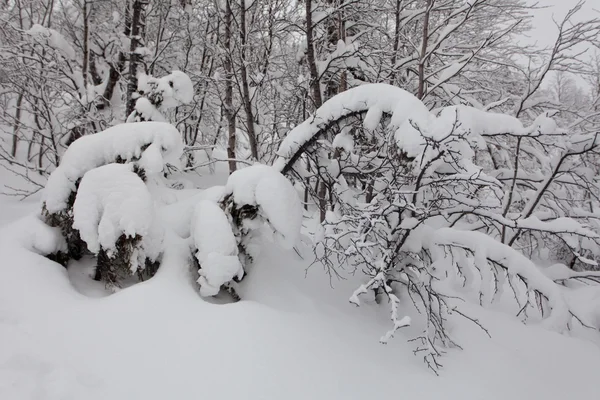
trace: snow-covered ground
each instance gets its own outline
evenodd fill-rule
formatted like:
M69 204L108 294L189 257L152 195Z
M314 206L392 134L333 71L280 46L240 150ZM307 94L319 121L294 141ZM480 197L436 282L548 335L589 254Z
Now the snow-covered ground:
M367 300L358 309L346 301L357 285L352 280L332 282L317 264L309 268L313 256L309 246L287 251L271 245L265 247L239 289L243 302L222 304L201 299L189 266L187 243L173 232L167 232L163 264L155 277L112 294L92 279L93 260L71 263L68 270L32 252L46 239L30 215L38 210L39 195L23 202L0 196L0 399L14 400L27 399L130 399L336 399L393 398L422 399L597 399L600 395L596 374L600 365L600 349L593 343L563 336L536 326L525 326L512 316L467 305L463 306L491 332L491 340L476 326L463 320L452 321L452 330L465 350L451 349L441 360L444 365L438 378L428 370L405 339L415 336L412 327L398 332L387 346L377 341L389 327L389 310ZM218 180L213 176L206 176L205 183Z

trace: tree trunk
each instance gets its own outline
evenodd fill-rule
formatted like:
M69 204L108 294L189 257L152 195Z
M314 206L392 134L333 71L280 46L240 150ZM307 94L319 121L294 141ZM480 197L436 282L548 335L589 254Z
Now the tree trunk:
M228 124L228 147L227 151L229 160L229 165L230 173L233 173L237 168L235 160L236 156L236 117L233 105L233 68L231 52L231 44L232 34L231 30L232 20L232 12L230 0L226 0L226 8L224 17L225 43L224 65L225 73L225 92L224 107Z
M139 67L142 62L142 55L136 52L137 49L143 46L142 36L145 30L144 27L144 9L147 4L147 2L143 0L133 0L132 11L131 26L129 62L129 78L127 88L127 105L126 112L129 116L133 111L135 107L136 99L133 94L137 92L138 78L137 78Z
M393 52L391 62L390 80L389 81L390 84L394 84L396 77L396 73L395 66L397 59L397 54L399 49L400 35L400 14L402 7L402 0L396 0L395 11L395 28L393 48Z
M316 65L313 40L312 2L312 0L305 0L306 14L306 19L307 59L308 64L311 77L310 86L313 93L313 100L315 109L319 108L322 104L322 98L320 88L320 81Z
M418 66L418 89L417 96L420 100L424 97L425 93L425 64L428 58L427 53L429 30L429 22L431 10L433 6L434 0L427 0L427 5L424 17L423 25L422 42L420 58Z
M83 87L81 88L82 92L82 96L84 99L87 95L88 74L89 66L89 15L92 6L91 3L88 9L88 0L83 0L83 8L82 12L83 16L83 44L82 42L83 50L82 75Z
M255 132L254 119L247 76L246 59L246 45L247 47L246 38L246 12L245 1L240 1L240 29L241 51L240 49L241 57L241 67L242 91L243 102L246 118L247 131L252 158L256 160L259 160L258 148L256 134Z
M11 153L12 157L16 157L18 142L18 136L20 125L22 107L23 93L22 91L17 98L15 116L15 120L13 126L13 131L12 146Z
M103 95L103 105L100 109L104 107L109 105L111 100L113 96L114 91L121 75L124 70L126 59L125 54L121 51L119 54L117 64L115 65L110 62L110 67L108 79ZM131 33L131 9L128 1L125 10L125 19L124 36L129 37Z

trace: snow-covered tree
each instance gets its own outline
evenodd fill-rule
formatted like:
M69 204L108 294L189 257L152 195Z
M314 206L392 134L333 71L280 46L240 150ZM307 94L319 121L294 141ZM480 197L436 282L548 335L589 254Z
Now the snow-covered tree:
M88 250L99 256L99 269L105 271L98 274L112 283L116 283L117 276L115 271L109 272L106 259L119 259L125 270L137 271L145 262L137 259L155 261L159 247L146 246L142 253L148 233L156 234L156 229L152 230L146 225L152 221L152 201L143 181L148 179L151 184L159 181L165 164L170 163L177 165L183 146L179 132L172 125L161 122L140 122L124 125L118 125L96 134L79 138L66 151L60 164L50 176L43 192L42 213L47 224L54 227L59 227L68 245L68 257L78 259ZM143 215L128 225L124 221L138 204ZM79 188L82 182L88 182L83 186L84 192L79 196ZM88 178L84 179L89 171L95 171ZM126 165L122 167L113 166L114 163Z
M282 174L272 167L258 164L238 170L230 175L219 200L215 203L205 200L197 204L194 211L191 230L199 266L201 295L216 295L223 285L236 296L234 287L230 286L233 279L239 281L247 274L253 260L258 254L265 238L270 238L285 248L291 248L297 243L302 221L302 211L296 190Z
M383 83L351 89L330 99L308 120L291 131L282 143L275 167L300 181L311 170L319 170L332 185L330 207L320 230L315 233L316 256L334 276L364 272L366 279L349 300L358 306L361 297L369 291L386 296L391 308L392 329L380 340L387 342L396 331L409 323L409 318L401 318L401 298L409 299L424 318L425 331L416 340L429 366L436 370L443 346L458 345L445 323L449 314L463 314L451 298L476 293L482 306L498 300L508 290L515 303L515 312L524 318L530 316L559 331L591 327L598 329L567 296L566 281L580 280L599 281L596 272L573 272L567 267L539 268L532 260L561 263L549 253L553 247L562 245L579 262L594 265L600 252L599 215L585 207L586 200L596 204L595 175L582 161L582 157L598 158L598 132L576 135L560 127L544 113L527 126L512 116L488 112L465 106L449 106L432 114L422 102L404 90ZM476 164L478 154L498 135L517 139L515 170L489 169ZM333 160L322 156L323 138L332 125L341 131L329 146L340 155ZM448 287L461 287L455 295ZM536 155L533 165L529 155Z
M88 250L97 256L97 266L95 279L103 281L110 285L117 285L124 279L134 274L150 276L154 274L159 256L162 252L162 229L155 220L154 203L152 196L145 183L146 177L144 170L134 163L126 164L108 164L93 169L85 173L78 188L73 207L73 229L78 231L82 241L86 244Z
M138 77L138 85L136 94L137 98L132 112L127 119L127 122L138 122L149 121L168 122L163 114L165 111L191 102L193 97L193 84L189 77L184 73L180 71L173 71L172 73L161 78L156 78L144 75Z

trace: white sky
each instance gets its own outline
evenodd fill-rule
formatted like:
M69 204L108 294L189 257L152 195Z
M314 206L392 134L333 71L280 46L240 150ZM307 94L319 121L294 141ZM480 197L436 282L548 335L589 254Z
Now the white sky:
M557 20L561 20L569 10L577 4L579 0L537 0L539 6L549 6L545 9L536 11L534 15L532 37L536 41L540 44L547 45L552 44L556 36L557 28L552 20L553 16ZM600 0L587 0L582 10L578 13L580 19L587 18L600 17ZM535 0L529 0L530 3L535 3Z
M535 11L532 23L533 27L530 40L537 43L542 46L551 46L555 41L557 32L557 28L552 18L558 21L562 20L568 11L578 3L578 0L537 0L538 6L547 6L548 8ZM574 20L579 20L600 17L600 0L587 0L581 11L579 11ZM582 77L575 76L575 79L579 87L585 88L589 86ZM531 3L535 3L535 0L527 0ZM547 80L544 84L548 84Z

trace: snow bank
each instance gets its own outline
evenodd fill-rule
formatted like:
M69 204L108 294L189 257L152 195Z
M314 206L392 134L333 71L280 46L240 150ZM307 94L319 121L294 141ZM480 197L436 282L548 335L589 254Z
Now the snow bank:
M298 195L292 184L275 168L258 164L253 166L237 170L229 178L225 187L224 196L232 195L234 202L238 205L247 205L258 206L259 212L273 228L282 245L288 248L293 247L299 236L302 223L302 209Z
M123 234L129 237L139 235L143 238L150 235L154 219L154 207L152 198L145 184L136 173L132 172L132 164L109 164L91 170L85 174L79 187L73 208L74 221L72 226L79 231L82 239L86 242L89 250L96 254L102 249L106 250L110 257L116 249L115 244L118 238ZM156 252L157 248L149 249Z
M12 231L11 239L21 247L31 252L44 256L56 253L60 251L65 252L67 249L67 245L63 237L59 228L51 227L44 223L38 215L29 215L18 222L18 228Z
M47 209L51 213L59 212L66 209L70 193L76 191L76 183L87 171L105 164L115 162L117 158L129 161L140 159L140 164L149 174L161 171L164 163L178 163L183 150L183 144L179 131L173 126L167 123L159 122L141 122L117 125L99 133L82 137L71 144L65 153L59 166L50 176L43 193L42 199Z
M200 264L199 274L200 294L204 296L214 296L218 293L222 285L230 281L235 277L241 278L244 273L243 268L237 256L238 252L237 243L228 219L223 211L216 203L209 200L201 200L195 207L192 222L191 234L193 242L197 250L196 256Z
M340 280L332 289L324 272L314 267L305 275L310 259L301 260L292 252L283 252L270 247L257 260L263 267L247 277L254 280L243 297L251 300L223 306L201 301L189 283L186 266L187 246L178 242L169 244L169 254L155 278L106 298L91 299L77 293L69 282L64 267L15 246L14 236L24 225L20 222L0 230L0 332L3 345L0 355L0 399L156 400L168 398L191 399L201 394L207 398L272 399L302 400L311 399L357 399L377 395L387 398L398 397L398 385L373 385L373 382L391 382L403 377L401 390L404 396L423 400L456 399L466 400L545 399L595 399L598 393L597 372L600 362L600 352L595 344L554 334L535 327L526 327L513 317L463 304L461 310L475 318L491 332L491 340L472 323L452 317L453 334L461 338L464 350L449 349L443 361L445 369L439 378L431 374L412 353L411 347L402 341L393 341L382 347L375 339L389 322L383 318L373 319L371 312L349 306L343 296L355 283Z

